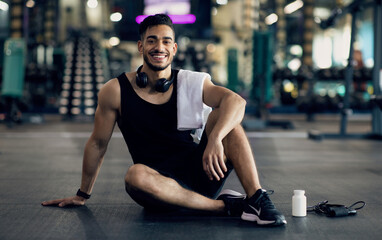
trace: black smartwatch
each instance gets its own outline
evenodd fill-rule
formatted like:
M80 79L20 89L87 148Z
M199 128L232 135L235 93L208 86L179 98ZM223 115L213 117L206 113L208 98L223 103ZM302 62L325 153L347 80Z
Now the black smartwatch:
M82 192L79 188L76 194L78 196L82 197L86 199L89 199L91 195L87 194L88 193Z

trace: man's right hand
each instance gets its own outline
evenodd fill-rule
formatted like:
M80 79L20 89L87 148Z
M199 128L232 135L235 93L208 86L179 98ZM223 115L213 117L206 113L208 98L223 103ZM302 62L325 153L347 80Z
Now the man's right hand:
M77 206L81 206L85 204L86 200L85 198L78 196L73 196L75 197L70 197L62 199L58 199L49 201L45 201L41 203L44 206L51 206L56 205L59 207L63 207L72 205Z

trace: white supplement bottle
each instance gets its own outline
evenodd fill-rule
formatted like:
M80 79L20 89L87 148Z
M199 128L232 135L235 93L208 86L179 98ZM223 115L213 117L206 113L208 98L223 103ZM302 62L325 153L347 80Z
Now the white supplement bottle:
M294 194L292 198L292 216L297 217L304 217L306 216L307 208L307 201L304 190L294 190Z

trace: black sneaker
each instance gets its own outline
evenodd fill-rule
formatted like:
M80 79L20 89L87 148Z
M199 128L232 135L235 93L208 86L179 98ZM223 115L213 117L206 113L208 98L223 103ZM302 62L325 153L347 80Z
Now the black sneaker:
M246 195L240 193L229 189L226 189L222 191L221 192L217 198L217 200L223 200L223 201L225 205L225 211L228 216L239 217L243 212L243 207L244 209Z
M241 216L242 220L257 222L257 224L262 225L278 226L283 225L287 223L284 216L277 210L270 199L267 191L265 190L259 189L251 198L247 199L247 203L244 207L243 213ZM274 191L269 191L271 195Z

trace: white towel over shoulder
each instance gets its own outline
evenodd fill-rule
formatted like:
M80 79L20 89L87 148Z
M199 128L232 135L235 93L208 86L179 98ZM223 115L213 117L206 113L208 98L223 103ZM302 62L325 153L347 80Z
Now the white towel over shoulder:
M212 110L212 109L203 103L203 84L205 79L211 79L210 75L206 73L190 71L188 70L179 70L177 77L177 115L178 121L177 130L189 130L198 129L197 137L200 139L203 130L209 114Z

